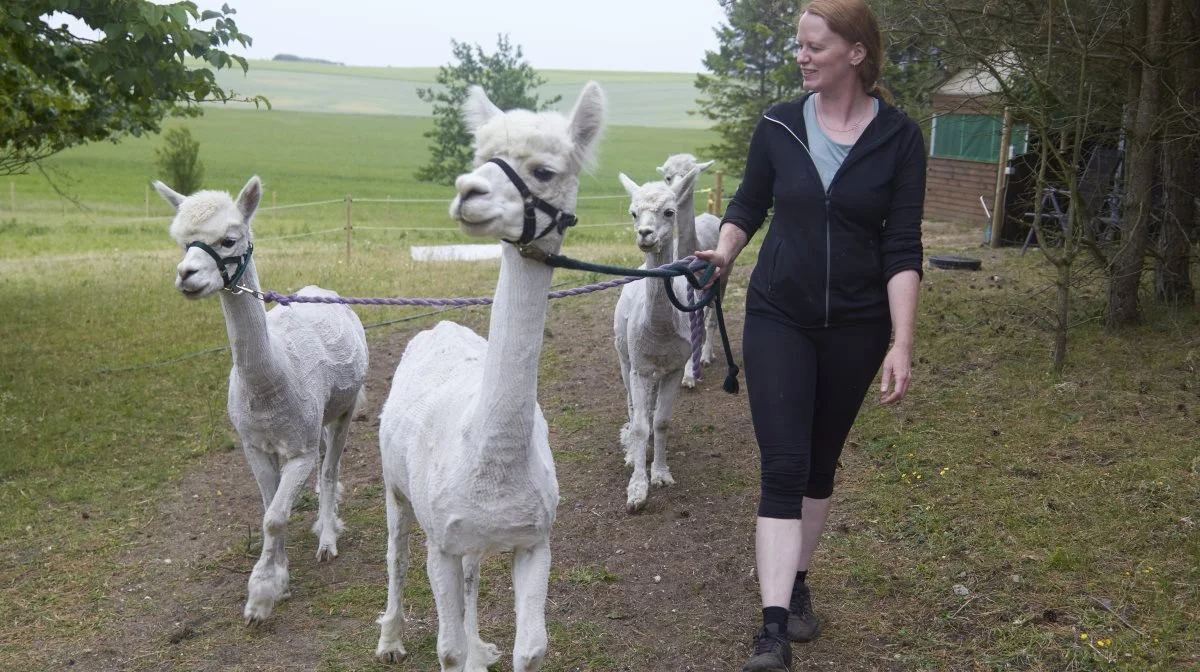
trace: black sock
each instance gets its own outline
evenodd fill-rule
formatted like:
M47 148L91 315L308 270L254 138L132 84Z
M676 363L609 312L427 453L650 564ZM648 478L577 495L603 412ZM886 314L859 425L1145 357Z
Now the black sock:
M786 632L789 613L788 609L784 607L763 607L762 612L763 616L764 628L777 634Z
M794 586L804 584L806 580L807 570L802 571L797 571Z

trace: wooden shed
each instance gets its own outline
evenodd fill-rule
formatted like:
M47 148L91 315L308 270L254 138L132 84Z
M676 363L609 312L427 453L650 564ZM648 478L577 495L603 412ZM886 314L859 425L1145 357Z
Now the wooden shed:
M967 69L954 74L936 89L932 96L933 111L924 213L927 218L979 223L983 232L989 222L987 212L994 210L998 182L1002 138L1004 134L1004 110L997 104L995 95L1000 89L992 73L982 69ZM1028 147L1028 132L1025 126L1017 124L1011 129L1009 146L1006 159L1024 153Z

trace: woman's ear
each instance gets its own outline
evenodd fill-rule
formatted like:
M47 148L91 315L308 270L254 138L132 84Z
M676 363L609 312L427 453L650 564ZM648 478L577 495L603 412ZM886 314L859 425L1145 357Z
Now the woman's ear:
M850 60L851 64L856 67L864 61L866 57L866 50L864 46L861 42L857 42L852 46Z

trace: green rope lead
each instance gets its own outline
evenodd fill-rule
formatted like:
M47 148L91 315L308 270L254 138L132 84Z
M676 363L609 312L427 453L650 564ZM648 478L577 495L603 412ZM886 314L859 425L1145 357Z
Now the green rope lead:
M650 269L636 269L586 262L555 254L545 254L535 248L522 248L522 254L536 258L554 268L647 278L662 278L667 289L668 298L675 307L685 313L701 310L710 303L714 303L721 339L727 362L727 374L722 387L727 393L736 394L739 390L737 376L740 370L734 361L725 323L719 289L719 282L714 283L708 292L703 293L701 299L694 304L688 305L683 303L675 296L672 279L681 276L685 277L690 286L698 290L709 284L717 268L709 262L689 257L663 267ZM693 271L703 269L702 275L698 279Z

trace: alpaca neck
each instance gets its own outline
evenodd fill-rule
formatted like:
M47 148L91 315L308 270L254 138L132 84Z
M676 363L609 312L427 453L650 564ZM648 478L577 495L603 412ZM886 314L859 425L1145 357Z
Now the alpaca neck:
M471 428L473 459L479 463L479 469L497 481L525 471L534 425L539 361L548 306L546 297L550 287L553 269L543 263L522 257L513 245L503 244L499 277L492 307L481 391Z
M253 389L262 385L278 385L277 365L271 345L266 320L266 311L263 302L246 292L236 295L223 290L220 294L234 364L243 383ZM261 289L254 262L251 258L238 285L256 290Z
M667 297L667 291L663 281L658 278L648 278L642 281L647 283L645 291L646 301L645 309L649 320L651 324L662 326L670 325L674 328L674 314L676 310ZM664 250L657 252L645 252L645 259L646 268L656 268L670 263L674 260L670 246L664 246Z
M699 245L696 232L694 202L694 191L690 190L677 201L677 213L676 260L692 255L699 249Z

